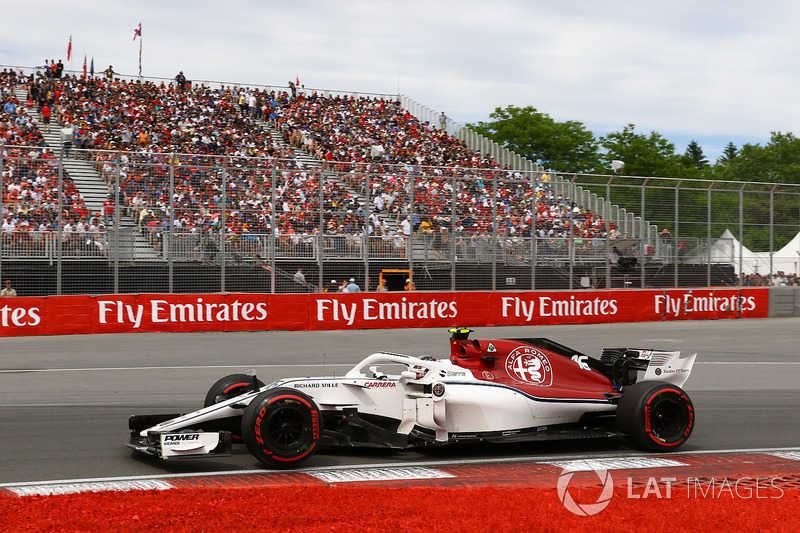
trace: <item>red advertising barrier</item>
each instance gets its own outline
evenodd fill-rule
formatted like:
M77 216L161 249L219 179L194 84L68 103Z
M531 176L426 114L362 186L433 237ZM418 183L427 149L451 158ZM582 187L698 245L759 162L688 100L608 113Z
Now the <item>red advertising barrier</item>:
M298 294L281 295L233 293L192 295L142 294L138 295L68 296L4 298L0 302L0 336L44 335L104 333L207 331L318 330L469 326L527 325L753 318L767 318L769 293L767 288L729 289L701 289L435 293L431 292Z

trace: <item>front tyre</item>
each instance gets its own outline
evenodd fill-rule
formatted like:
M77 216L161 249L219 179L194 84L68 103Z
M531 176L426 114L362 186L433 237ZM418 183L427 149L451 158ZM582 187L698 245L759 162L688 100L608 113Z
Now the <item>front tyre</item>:
M311 398L302 392L286 388L278 388L264 392L251 401L242 416L242 434L245 445L252 455L268 466L280 468L288 468L293 467L308 459L316 450L322 431L322 418L319 409Z
M692 402L685 391L676 385L661 382L645 381L626 387L619 401L616 413L617 424L621 431L628 436L637 447L650 451L659 452L675 450L685 443L691 434L695 423L695 413Z
M205 398L203 406L208 407L242 394L253 389L253 376L245 374L231 374L220 379L211 386ZM261 388L265 384L256 378L256 387Z

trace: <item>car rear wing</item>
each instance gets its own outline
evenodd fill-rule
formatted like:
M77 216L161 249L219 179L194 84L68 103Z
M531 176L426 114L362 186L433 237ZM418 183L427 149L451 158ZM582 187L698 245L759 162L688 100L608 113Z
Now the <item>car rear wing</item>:
M682 356L680 351L667 352L657 351L649 351L649 362L642 381L660 381L669 383L682 387L689 377L697 355L697 353Z

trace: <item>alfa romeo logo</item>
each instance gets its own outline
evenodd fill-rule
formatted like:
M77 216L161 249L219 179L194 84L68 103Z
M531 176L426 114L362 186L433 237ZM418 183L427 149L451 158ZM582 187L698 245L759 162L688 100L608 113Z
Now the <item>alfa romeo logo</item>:
M599 513L607 507L613 495L613 480L610 473L606 470L592 470L599 478L603 488L601 493L595 502L585 503L579 503L575 501L569 492L569 484L575 472L566 470L562 471L558 480L557 489L560 500L566 509L575 514L581 516L591 516Z
M543 386L551 386L553 378L552 368L549 360L545 354L539 350L532 347L523 346L515 349L509 354L506 360L506 370L509 376L518 381Z

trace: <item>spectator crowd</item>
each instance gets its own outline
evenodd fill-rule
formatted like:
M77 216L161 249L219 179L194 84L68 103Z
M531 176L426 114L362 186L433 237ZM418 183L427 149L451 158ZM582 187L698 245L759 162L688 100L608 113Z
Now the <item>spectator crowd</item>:
M571 236L578 247L588 249L605 239L619 236L616 228L554 191L546 174L534 181L472 150L439 127L419 120L393 100L363 96L310 93L290 82L288 90L269 90L224 85L216 89L192 83L180 72L174 83L119 79L114 72L98 78L64 75L53 60L28 77L7 69L2 73L3 109L3 237L14 240L22 227L47 232L57 228L57 154L45 142L39 128L49 131L51 116L54 128L69 128L73 157L89 159L108 185L110 197L101 210L90 213L69 175L63 175L62 229L90 235L73 239L102 249L102 239L90 238L113 223L114 208L133 219L158 250L163 232L169 228L201 234L223 230L239 248L249 235L277 234L280 245L303 250L319 235L340 237L344 247L358 248L364 235L384 237L387 248L402 248L411 237L427 241L438 258L456 235L461 242L480 236L501 234L510 248L519 246L524 237L539 236L544 254L559 249ZM322 169L304 164L300 152L322 162ZM24 89L27 100L18 102L14 90ZM277 140L260 122L265 121L281 137Z

